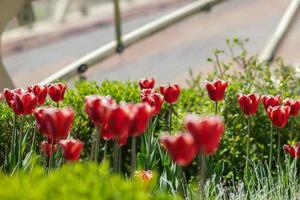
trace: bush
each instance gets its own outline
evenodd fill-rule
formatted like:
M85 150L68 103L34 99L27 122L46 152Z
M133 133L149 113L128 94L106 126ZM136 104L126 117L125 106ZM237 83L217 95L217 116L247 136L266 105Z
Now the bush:
M152 192L153 190L154 181L151 183L141 182L141 180L137 179L126 181L118 176L109 174L108 165L104 164L97 166L95 163L75 164L70 163L65 165L58 170L50 172L49 174L45 175L45 171L39 167L35 167L30 174L24 172L20 172L12 176L0 174L0 199L27 199L31 200L50 199L117 199L131 200L136 199L142 200L159 199L176 199L161 192Z

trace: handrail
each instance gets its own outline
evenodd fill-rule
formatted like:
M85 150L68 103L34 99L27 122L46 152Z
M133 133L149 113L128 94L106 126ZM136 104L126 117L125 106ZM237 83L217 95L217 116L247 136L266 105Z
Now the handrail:
M198 0L179 9L137 29L134 31L129 33L122 37L122 41L125 47L127 47L149 36L154 33L175 23L189 16L194 14L203 9L206 9L218 3L225 1L226 0ZM114 54L117 46L116 42L114 41L109 43L90 53L78 60L63 68L46 79L39 84L47 84L55 81L61 79L67 80L85 71L90 67L110 56Z
M279 23L277 27L266 46L262 52L259 57L259 60L263 62L270 62L273 60L274 56L275 53L283 39L294 19L300 6L300 0L292 0L285 12Z

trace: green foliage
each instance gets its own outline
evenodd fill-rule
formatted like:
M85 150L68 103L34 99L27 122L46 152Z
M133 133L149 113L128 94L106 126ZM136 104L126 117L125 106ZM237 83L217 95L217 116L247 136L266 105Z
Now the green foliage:
M118 199L131 200L136 199L140 200L161 199L175 199L175 198L161 192L153 192L154 179L151 183L145 183L138 179L130 180L125 180L119 176L110 174L107 163L98 166L92 163L79 164L74 164L70 163L65 165L59 169L46 174L42 168L36 166L30 173L20 172L12 176L0 174L0 199L10 199L14 200L23 199L33 200L48 199Z

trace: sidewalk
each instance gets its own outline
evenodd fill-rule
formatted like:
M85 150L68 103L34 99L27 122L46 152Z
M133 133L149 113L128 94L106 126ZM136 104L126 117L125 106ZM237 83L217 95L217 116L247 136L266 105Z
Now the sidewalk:
M85 18L79 18L78 14L74 13L68 16L65 23L61 24L57 24L50 22L37 23L32 29L22 28L4 33L2 41L2 55L7 56L22 51L49 44L67 37L85 32L90 31L100 26L104 26L113 23L114 20L113 15L113 6L111 3L107 3L101 6L91 9L91 15ZM146 15L150 13L157 12L163 8L173 7L184 2L189 2L192 0L154 0L150 1L144 0L138 0L131 3L127 2L121 4L122 12L122 16L123 20L131 19L137 16Z

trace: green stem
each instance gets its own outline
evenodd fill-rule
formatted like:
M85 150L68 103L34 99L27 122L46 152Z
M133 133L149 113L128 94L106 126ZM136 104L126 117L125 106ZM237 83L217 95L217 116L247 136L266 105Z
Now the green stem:
M100 141L101 127L97 127L96 136L95 134L96 139L95 146L95 155L94 159L97 164L99 160L99 151Z
M116 173L117 172L119 167L118 168L119 157L118 159L119 155L119 150L118 143L116 140L114 143L114 154L113 158L114 156L113 171Z
M246 180L248 180L249 170L249 163L250 147L250 130L251 120L250 116L246 119L248 119L248 124L247 131L248 129L247 139L246 154L246 161L245 170L245 174Z
M215 115L219 114L218 113L218 102L216 100L215 105Z
M31 151L33 151L35 147L35 143L37 130L35 123L34 125L34 130L33 134L32 139Z
M281 148L281 141L280 132L281 131L277 130L278 142L277 157L277 164L279 165L280 164L280 160Z
M54 154L54 136L52 136L51 141L51 156L50 154L49 162L48 171L52 171L51 170L53 166Z
M269 166L268 166L270 171L271 171L272 165L272 156L273 152L272 154L273 148L273 126L271 122L271 128L270 139L270 143L269 158Z
M59 102L57 102L56 107L59 108Z
M199 155L198 158L198 170L199 176L198 174L199 194L199 199L205 199L205 187L206 175L205 177L206 171L206 159L205 155Z
M170 104L169 109L169 127L168 128L169 134L171 134L172 128L172 104Z
M151 146L152 140L152 136L153 138L152 132L152 128L151 130L153 120L152 119L151 117L150 120L148 128L147 126L146 140L147 138L146 150L147 152L146 153L147 157L145 169L150 169L151 166L149 165L151 165L150 154L152 150L152 144Z
M15 166L16 160L16 126L17 116L18 115L14 114L13 127L12 137L11 146L11 150L12 160L13 166Z
M290 140L291 142L293 139L293 125L294 127L293 122L293 118L291 118L291 127Z
M183 171L181 167L177 165L176 166L176 172L177 172L176 174L178 182L178 190L177 190L181 197L183 197L185 199L184 191L183 182Z
M132 177L133 177L136 170L136 137L132 137L131 153L131 173Z
M119 148L118 149L118 173L122 172L121 171L122 165L122 151L121 147Z
M105 140L104 149L103 157L103 161L105 161L107 154L107 148L108 142L109 141Z
M23 114L21 120L21 125L19 134L19 138L17 139L19 139L18 144L18 167L20 167L21 166L22 158L21 159L22 155L22 144L23 134L24 124L24 120L25 116Z

